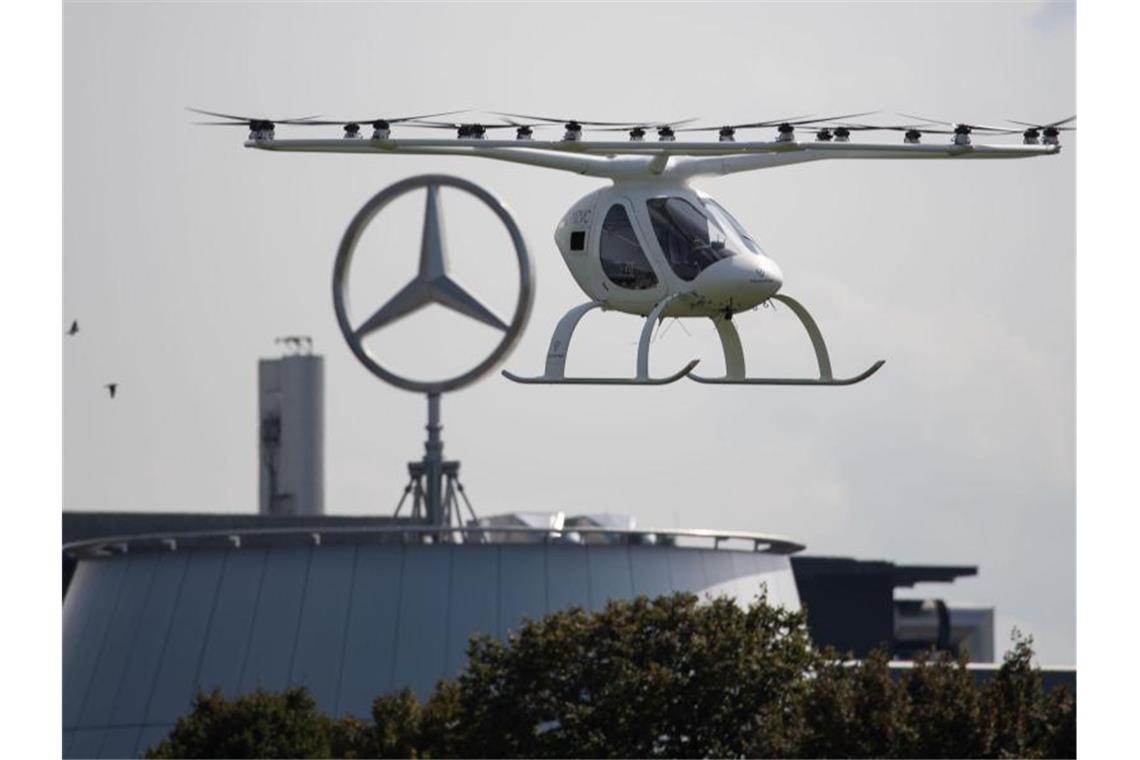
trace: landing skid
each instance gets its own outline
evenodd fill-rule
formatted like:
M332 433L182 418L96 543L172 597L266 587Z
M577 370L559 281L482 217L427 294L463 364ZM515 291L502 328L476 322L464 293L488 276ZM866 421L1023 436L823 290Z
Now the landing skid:
M636 372L633 378L609 377L565 377L565 366L571 338L580 319L589 311L603 306L602 302L593 301L571 309L559 322L550 342L544 375L525 378L503 369L502 375L512 381L525 384L626 385L666 385L689 375L700 360L692 360L680 370L668 376L657 378L649 376L648 361L649 348L653 327L666 307L676 296L670 296L657 303L645 320L639 342Z
M675 382L686 376L690 376L691 371L699 364L699 360L692 360L679 371L666 377L641 379L635 378L575 377L549 378L545 376L531 377L524 377L516 375L506 370L502 370L501 374L508 379L518 383L527 384L569 384L592 385L663 385ZM720 380L713 379L702 382L720 382Z
M748 378L734 379L726 377L718 378L711 378L697 375L689 374L689 378L700 383L732 385L775 385L798 386L843 386L856 384L868 378L879 370L885 364L885 360L878 360L870 367L858 375L848 378Z
M773 298L787 305L800 320L811 339L816 356L819 370L819 378L746 378L744 357L738 332L731 321L723 318L714 319L725 357L726 375L720 378L712 378L689 374L691 380L709 384L742 385L835 386L852 385L863 381L879 370L885 364L884 360L877 361L862 373L848 378L834 378L826 345L816 323L804 306L793 298L777 294Z

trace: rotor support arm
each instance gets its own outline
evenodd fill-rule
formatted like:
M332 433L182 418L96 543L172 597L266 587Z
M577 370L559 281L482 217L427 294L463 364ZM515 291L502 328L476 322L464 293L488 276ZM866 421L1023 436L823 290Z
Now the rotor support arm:
M475 144L442 144L435 140L383 140L275 139L246 141L246 147L276 152L304 152L349 154L474 156L570 172L586 176L611 177L619 160L598 155L515 147L486 147Z
M970 158L1021 158L1057 154L1060 145L890 144L767 142L724 143L692 142L651 143L601 141L550 141L402 139L250 139L245 147L276 152L307 152L349 154L473 156L570 172L577 174L614 180L656 177L684 180L699 176L716 176L827 159Z
M701 157L679 157L665 171L668 176L685 179L700 176L716 176L829 159L992 159L1026 158L1055 154L1061 149L1058 145L1036 146L1014 145L912 145L810 143L794 145L790 148Z

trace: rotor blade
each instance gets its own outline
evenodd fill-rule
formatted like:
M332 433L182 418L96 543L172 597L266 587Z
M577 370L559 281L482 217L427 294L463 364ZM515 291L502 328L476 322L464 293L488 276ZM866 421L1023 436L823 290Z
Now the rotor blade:
M505 332L509 328L499 318L461 287L447 276L443 276L434 280L429 284L432 291L431 300L490 326Z
M612 127L605 127L589 130L593 132L602 132L625 131L634 129L653 130L664 128L671 128L697 121L699 117L691 118L669 122L653 122L620 126Z
M764 127L777 126L784 123L792 123L793 121L813 118L812 115L802 115L793 117L774 120L728 125L732 128L740 129L747 128L760 128Z
M427 305L433 301L433 290L431 285L417 278L403 288L355 330L355 334L360 340L375 331L414 312Z
M533 119L554 124L561 124L573 122L586 126L627 126L631 127L635 126L639 122L592 121L569 118L560 118L504 112L492 112L491 113L501 116L520 118Z
M854 131L871 131L878 130L901 131L907 131L914 130L926 133L952 134L954 130L948 129L936 128L938 125L924 124L898 125L878 125L850 124L847 123L839 125L830 125L826 128L843 128Z
M526 127L535 128L560 126L553 123L547 122L524 122L516 121L510 118L503 117L503 121L504 121L511 126L516 127Z
M926 123L944 125L954 127L955 123L936 119L931 119L926 117L898 112L897 113L901 116L911 119L915 119Z
M959 126L966 126L975 131L991 132L998 134L1012 134L1022 131L1018 129L1011 129L1008 127L987 125L970 122L951 122L909 114L899 112L899 115L909 118L916 119L955 128Z
M994 134L1020 134L1023 130L1020 128L998 127L994 126L982 125L968 124L972 131Z
M790 124L805 123L815 118L808 115L801 115L799 116L775 120L732 124L725 124L717 126L691 127L676 131L718 131L722 129L730 129L734 130L738 129L761 128L775 126L786 123Z
M238 120L244 123L249 121L246 117L209 111L207 110L190 107L186 107L186 110L199 114L212 116L220 118L225 118Z
M513 129L522 126L551 126L546 124L540 125L502 124L485 124L476 122L464 123L438 122L412 122L409 126L440 129L459 129L463 127L471 127L478 126L484 129L505 129L509 128Z
M792 125L813 124L830 121L837 121L843 119L855 118L868 115L872 115L879 112L875 111L866 112L815 118L806 118L802 120L791 120L779 123L786 123Z
M1011 119L1007 120L1014 124L1041 129L1052 127L1058 128L1076 119L1076 114L1066 119L1043 124L1034 124ZM1076 130L1076 127L1070 127L1066 129Z
M680 132L690 132L713 131L718 131L725 128L734 129L738 127L732 125L726 125L722 126L706 126L688 127L674 130Z
M388 122L390 124L405 122L420 119L441 116L450 115L463 112L463 109L450 111L412 116L395 117L391 118L383 117L374 117L363 119L319 120L307 120L302 123L306 125L336 125L359 124L369 124L380 121Z
M850 131L902 130L919 129L922 128L917 126L889 125L873 125L846 123L833 124L819 125L813 128L831 130L844 129Z
M410 121L419 119L450 115L464 112L465 108L451 111L408 116L403 116L395 118L386 118L381 120L391 123L396 123ZM369 121L376 121L382 119L373 119Z
M189 107L185 109L195 113L226 119L233 119L243 124L247 124L251 121L266 121L278 124L301 123L312 123L312 120L319 118L319 115L281 119L274 119L258 117L251 117L215 112Z

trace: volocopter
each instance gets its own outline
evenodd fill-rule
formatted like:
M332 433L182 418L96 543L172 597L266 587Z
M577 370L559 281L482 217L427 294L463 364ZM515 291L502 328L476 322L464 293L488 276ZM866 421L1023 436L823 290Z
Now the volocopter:
M785 279L780 268L737 218L711 196L693 185L694 180L826 159L1006 159L1056 155L1060 150L1060 132L1073 130L1076 117L1040 124L1011 120L1010 127L936 121L902 114L915 123L879 125L847 121L871 114L861 113L822 118L796 117L708 127L685 126L696 120L665 122L605 122L496 112L499 122L443 122L431 119L460 112L354 120L326 120L313 117L275 120L193 110L220 119L209 124L248 126L247 147L267 151L401 155L464 155L524 164L610 180L610 184L578 199L557 224L554 239L570 273L589 300L569 310L558 323L550 341L543 375L526 377L503 370L505 377L519 383L564 384L660 385L687 377L703 383L721 384L842 386L862 382L884 366L881 359L856 375L836 377L822 333L806 307L782 291ZM748 377L741 341L732 316L772 301L783 303L797 316L813 344L819 377ZM573 333L583 316L596 308L644 317L632 377L567 377L566 360ZM670 375L655 377L649 373L649 350L654 326L667 317L712 319L726 360L723 377L695 375L696 359ZM295 126L341 125L342 138L277 139L276 124ZM456 131L455 139L394 138L391 131L396 124ZM851 142L852 133L877 130L903 132L902 143ZM974 144L974 133L992 135L1022 134L1022 144ZM776 128L774 141L737 141L738 130ZM628 140L583 140L583 132L627 132ZM536 128L563 126L561 139L535 139ZM718 141L678 140L678 133L717 132ZM796 127L811 127L815 139L805 142L795 139ZM949 135L948 143L922 143L923 134ZM514 139L489 139L491 130L515 130ZM361 134L362 124L372 125L370 137ZM656 141L644 139L655 131Z

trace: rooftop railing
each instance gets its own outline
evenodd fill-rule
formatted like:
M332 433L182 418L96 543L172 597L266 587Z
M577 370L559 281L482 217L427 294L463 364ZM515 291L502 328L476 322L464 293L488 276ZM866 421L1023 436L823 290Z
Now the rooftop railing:
M248 546L367 544L389 544L420 545L443 544L508 545L528 543L572 545L617 544L651 546L702 546L702 542L710 542L713 549L727 548L773 554L792 554L805 549L803 545L781 536L751 532L704 529L628 529L604 527L575 527L556 530L546 527L498 525L442 528L438 526L414 525L300 526L153 533L104 537L63 544L63 552L77 559L97 558L144 551L174 551L191 548L238 548Z

